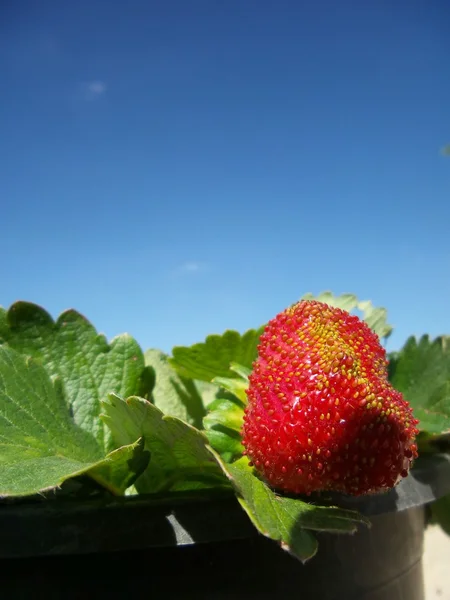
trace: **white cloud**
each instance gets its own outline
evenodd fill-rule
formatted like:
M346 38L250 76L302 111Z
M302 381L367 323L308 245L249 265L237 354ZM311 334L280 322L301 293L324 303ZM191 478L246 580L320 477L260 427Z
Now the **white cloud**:
M107 90L107 86L105 82L100 80L95 80L85 84L85 98L88 100L92 100L104 95Z
M178 276L194 276L197 274L203 273L209 270L208 264L202 262L194 261L188 261L183 263L174 269L171 275Z
M187 262L181 266L181 270L184 272L188 273L192 273L200 271L202 269L202 265L200 263L196 262Z

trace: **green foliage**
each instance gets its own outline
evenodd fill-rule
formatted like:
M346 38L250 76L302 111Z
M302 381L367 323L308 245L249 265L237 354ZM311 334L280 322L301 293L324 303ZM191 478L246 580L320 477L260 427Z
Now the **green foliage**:
M247 402L246 391L248 387L248 380L233 378L217 377L213 379L213 383L219 386L237 398L244 406Z
M423 336L419 341L411 337L399 352L390 355L389 372L389 378L393 386L403 394L413 408L415 416L420 420L419 428L425 432L433 434L440 434L450 431L450 346L448 337L441 337L431 341L428 336Z
M37 305L25 302L16 302L8 311L0 310L0 342L28 356L32 357L42 364L51 376L60 378L68 404L76 424L94 436L101 450L111 450L112 446L108 434L99 418L101 400L106 398L108 392L115 392L126 396L135 394L144 396L149 393L149 374L145 367L143 354L137 342L128 335L117 336L109 345L103 335L99 335L87 319L74 310L64 311L55 322L47 312Z
M73 310L66 311L55 321L40 306L19 301L8 310L0 309L0 497L19 497L54 490L70 479L77 478L64 487L75 486L85 480L95 481L113 494L145 493L170 496L182 492L210 493L213 489L228 493L233 489L245 511L258 530L304 562L318 551L314 531L352 533L368 521L356 512L328 506L318 506L304 499L278 495L256 476L243 453L240 434L247 400L246 391L262 328L241 334L231 331L207 337L205 341L190 347L175 347L172 358L155 349L144 353L129 335L118 336L109 344L82 315ZM448 452L450 435L450 338L442 337L432 341L425 335L421 340L410 339L400 351L390 355L389 376L393 386L404 394L420 421L419 449L425 453ZM349 294L337 296L325 291L315 299L350 311L358 311L380 338L387 338L393 329L387 322L386 310ZM450 504L448 496L432 505L433 519L450 532ZM310 293L302 299L314 299Z
M135 482L136 489L141 493L152 493L174 491L183 491L221 486L227 484L219 467L207 449L207 439L202 432L177 418L165 415L156 407L144 399L130 396L126 401L114 394L110 394L107 401L103 403L102 419L111 430L115 441L119 446L126 445L141 437L145 440L145 448L150 454L150 461L146 470Z
M393 327L387 323L387 309L374 307L370 301L360 301L354 294L343 294L337 297L331 291L326 291L314 297L311 293L306 294L301 298L304 300L316 300L341 309L350 312L357 310L361 311L363 319L380 338L387 339L392 332Z
M244 457L231 464L227 464L216 455L217 459L225 473L230 480L238 496L239 501L253 523L260 533L278 542L283 549L291 553L303 562L307 561L317 552L318 544L316 539L310 530L340 533L354 533L359 524L369 525L368 521L356 512L332 507L316 506L301 499L294 499L278 495L255 476L248 463L248 459Z
M206 338L205 342L196 344L190 347L174 347L172 353L173 357L171 362L181 375L200 380L210 382L217 377L222 377L226 378L239 377L238 373L230 369L231 362L235 362L250 370L257 355L257 347L262 328L255 330L250 330L242 335L235 331L227 331L222 335L211 335Z
M227 331L221 335L209 335L204 342L195 344L189 347L173 347L171 363L180 375L191 378L210 382L214 379L222 385L224 379L235 379L241 377L244 373L248 375L257 356L257 346L264 327L254 330L250 330L242 335L235 331ZM305 294L301 299L310 300L315 299L351 312L356 309L363 313L363 318L374 331L382 338L387 338L392 331L392 327L387 322L387 311L383 308L375 308L370 301L359 301L357 297L351 294L336 296L329 292L324 292L315 297L311 294ZM240 372L232 368L232 363L237 363L237 367L244 370Z
M229 461L241 455L244 449L241 443L240 431L243 424L244 407L237 397L230 396L230 397L219 398L208 407L208 413L203 421L205 432L211 446L221 455L224 460Z
M247 402L246 390L248 386L249 369L234 362L230 366L231 370L239 377L233 378L216 377L213 382L221 387L225 392L217 397L215 401L208 406L208 412L203 421L205 432L212 448L220 454L223 460L228 462L242 455L244 449L242 445L240 432L243 425L244 409Z
M146 467L142 444L133 442L105 456L101 451L93 436L75 424L68 413L62 387L59 381L52 382L45 369L34 360L26 358L10 348L0 346L0 496L24 496L51 489L61 485L66 479L87 473L101 482L114 493L121 494L136 475Z
M197 427L201 427L202 419L205 414L205 406L201 390L198 385L193 379L179 375L169 362L167 355L157 350L152 349L145 352L145 364L153 370L155 379L155 385L152 392L152 401L164 414L176 417L185 421Z

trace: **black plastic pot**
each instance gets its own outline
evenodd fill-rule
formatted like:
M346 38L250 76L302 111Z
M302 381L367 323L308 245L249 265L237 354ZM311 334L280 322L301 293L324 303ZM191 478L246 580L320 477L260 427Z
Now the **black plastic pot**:
M104 499L79 502L67 501L11 504L0 506L0 565L2 597L15 600L36 597L51 599L127 598L137 594L155 598L174 599L235 599L296 598L310 600L423 600L422 559L426 504L450 492L450 459L443 456L441 460L419 460L412 474L388 494L361 499L338 498L339 504L354 508L369 516L373 526L369 529L362 527L355 536L319 534L319 553L305 565L283 551L273 542L258 534L234 498L156 506L147 498L139 497L108 501Z

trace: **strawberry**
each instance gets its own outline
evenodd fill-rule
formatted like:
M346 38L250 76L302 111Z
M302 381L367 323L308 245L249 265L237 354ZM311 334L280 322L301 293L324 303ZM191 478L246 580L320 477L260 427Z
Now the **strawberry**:
M406 477L413 460L417 455L417 447L414 441L418 431L410 406L388 381L386 354L377 336L363 321L345 311L317 301L301 301L278 315L268 323L261 337L247 392L248 400L242 431L245 452L257 471L272 487L289 493L304 494L322 490L337 491L357 496L387 490Z

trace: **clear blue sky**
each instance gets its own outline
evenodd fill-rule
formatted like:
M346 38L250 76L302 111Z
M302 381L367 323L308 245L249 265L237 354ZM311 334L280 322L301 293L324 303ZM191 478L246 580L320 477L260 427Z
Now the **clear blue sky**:
M0 63L2 87L0 110L0 182L1 228L0 305L7 306L19 298L44 305L54 317L70 306L82 312L109 338L127 330L146 348L190 344L228 328L243 330L263 323L308 291L352 292L388 308L396 330L388 346L398 348L410 333L450 333L450 158L441 157L439 149L450 141L450 3L446 0L314 0L207 0L35 2L6 0L0 7Z

